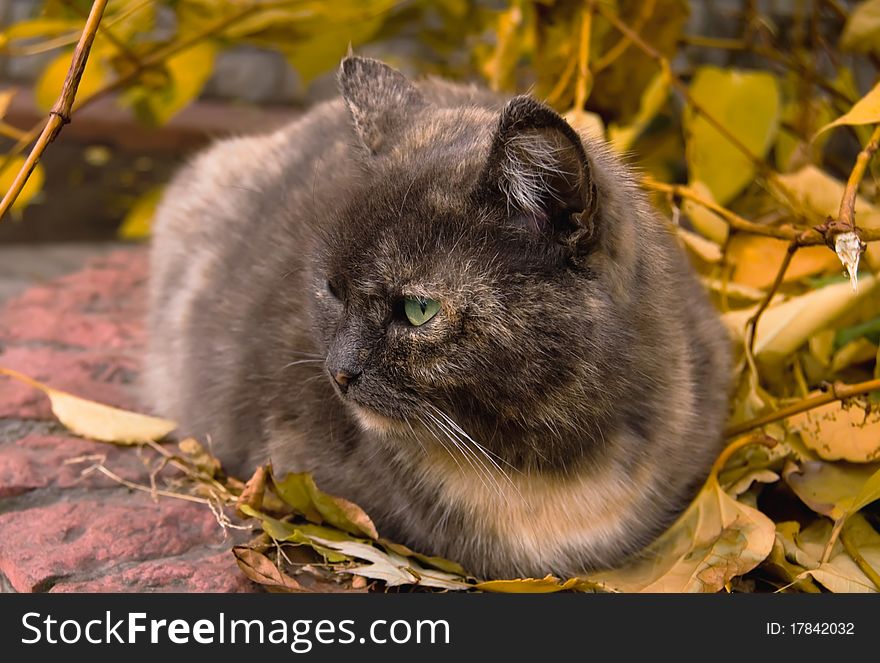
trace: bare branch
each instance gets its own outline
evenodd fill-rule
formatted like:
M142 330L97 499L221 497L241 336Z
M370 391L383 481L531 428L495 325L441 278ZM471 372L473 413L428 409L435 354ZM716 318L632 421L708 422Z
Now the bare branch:
M838 382L827 386L825 392L806 398L776 411L765 414L748 421L728 427L724 433L725 437L732 438L761 427L816 408L835 401L840 401L857 396L880 390L880 378L850 385Z
M70 121L70 115L78 87L86 65L91 47L108 0L95 0L91 9L79 41L74 51L72 61L62 88L61 94L50 112L49 117L34 147L0 203L0 221L12 205L21 192L47 146L57 137L64 125Z

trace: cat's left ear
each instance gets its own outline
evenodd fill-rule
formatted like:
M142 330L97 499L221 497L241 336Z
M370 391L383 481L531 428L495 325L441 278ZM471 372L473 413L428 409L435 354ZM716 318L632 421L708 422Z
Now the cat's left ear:
M478 187L482 194L499 196L509 211L525 221L533 230L557 234L565 232L567 243L579 242L592 236L594 219L598 204L596 186L591 176L590 164L580 137L564 119L549 107L527 96L517 96L510 100L503 109L491 145L488 159Z
M408 116L426 104L422 95L402 73L377 60L349 55L342 61L338 76L339 87L353 122L354 128L361 142L371 154L377 154L390 144Z

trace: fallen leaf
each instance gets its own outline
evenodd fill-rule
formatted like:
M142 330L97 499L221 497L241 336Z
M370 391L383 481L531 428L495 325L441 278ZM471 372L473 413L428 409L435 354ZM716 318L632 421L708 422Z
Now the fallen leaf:
M835 521L846 518L857 512L863 507L880 498L880 464L863 464L829 463L821 461L805 461L799 464L789 463L783 472L784 479L803 503L817 513L827 516Z
M761 317L757 326L754 350L755 357L766 367L772 368L779 365L818 332L825 329L864 298L874 294L880 280L870 275L864 279L858 293L853 293L848 282L830 285L770 306ZM747 322L757 309L751 308L722 314L722 319L731 331L742 341L745 337Z
M79 436L98 441L127 445L140 444L161 439L178 427L175 422L119 409L77 397L69 393L57 390L10 369L0 367L0 374L16 379L43 392L49 398L53 413L68 429Z
M737 501L722 490L715 476L711 476L695 500L670 529L645 549L640 556L624 568L590 575L589 579L607 590L627 592L718 592L733 578L747 573L759 564L770 554L775 538L775 527L772 521L759 511Z
M439 557L426 555L413 551L404 545L395 543L383 539L379 541L381 545L392 552L405 557L412 557L423 563L443 571L464 577L468 575L467 571L458 563Z
M311 591L304 587L292 577L282 571L267 557L261 553L247 546L234 546L233 554L239 567L247 577L255 582L268 588L273 588L284 591L301 593Z
M880 460L880 412L866 413L863 408L855 406L846 407L839 402L833 402L812 410L795 415L789 419L789 424L792 429L800 433L803 442L821 458L830 461L841 460L862 463Z
M820 562L832 530L832 524L823 518L814 522L793 537L799 552L797 556L808 569L802 575L811 577L828 590L837 593L875 593L879 590L846 551L840 540L835 543L827 562ZM880 536L862 516L856 514L846 524L846 535L851 545L855 546L861 556L874 569L880 569Z
M283 501L291 506L309 520L316 523L326 522L347 532L357 535L364 535L374 540L378 538L378 534L372 521L362 509L350 501L324 493L318 489L311 475L304 473L290 473L280 480L273 477L273 486L275 491Z
M457 590L473 589L473 586L458 575L421 567L412 560L391 552L382 551L370 543L351 541L334 541L313 537L314 542L353 557L370 562L370 564L344 568L345 572L383 581L389 586L409 584L442 589Z
M236 510L242 515L250 515L243 511L242 507L246 506L254 512L260 512L262 508L263 500L269 476L268 469L264 466L260 466L251 478L246 484L236 503Z

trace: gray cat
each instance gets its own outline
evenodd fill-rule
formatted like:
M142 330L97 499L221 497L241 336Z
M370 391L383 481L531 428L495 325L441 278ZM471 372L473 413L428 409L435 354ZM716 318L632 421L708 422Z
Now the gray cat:
M730 378L727 336L669 229L655 217L632 175L603 143L579 136L554 110L524 95L505 100L480 89L433 80L415 84L379 61L348 57L339 73L341 95L273 134L222 141L193 160L172 183L157 214L152 255L150 389L156 412L181 422L184 432L207 437L228 471L243 477L270 459L277 471L310 471L323 490L351 499L370 513L382 535L426 553L452 558L482 577L564 575L620 564L669 526L696 492L719 449Z

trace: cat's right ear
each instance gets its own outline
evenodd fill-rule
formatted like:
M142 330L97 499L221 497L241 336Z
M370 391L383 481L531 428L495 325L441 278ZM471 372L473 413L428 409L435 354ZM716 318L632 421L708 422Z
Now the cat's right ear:
M372 154L378 154L388 145L410 114L425 105L422 95L402 73L377 60L349 55L342 61L338 76L339 86L360 142Z

